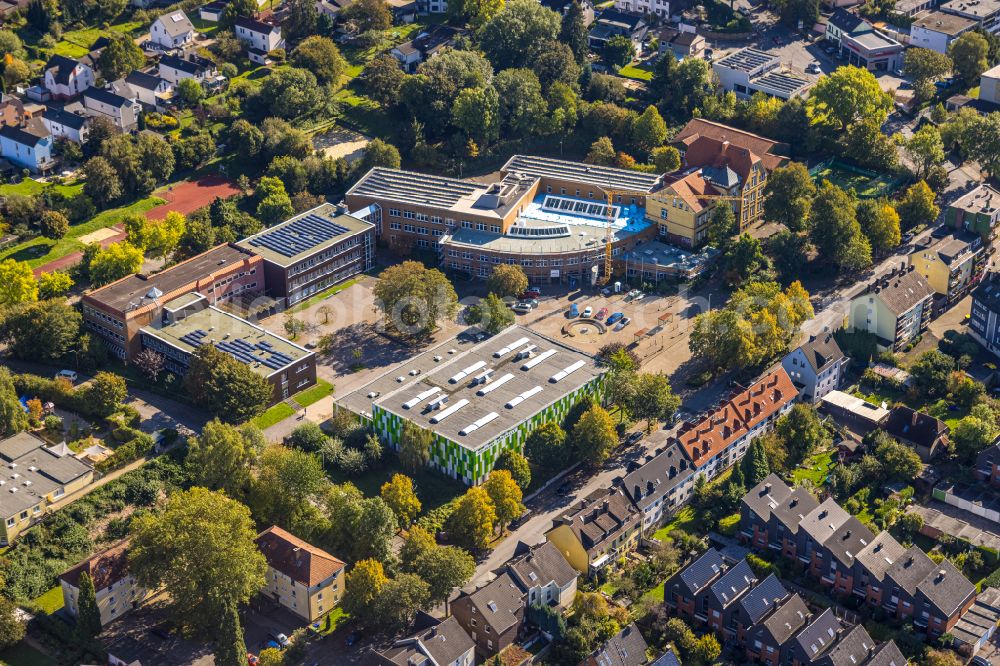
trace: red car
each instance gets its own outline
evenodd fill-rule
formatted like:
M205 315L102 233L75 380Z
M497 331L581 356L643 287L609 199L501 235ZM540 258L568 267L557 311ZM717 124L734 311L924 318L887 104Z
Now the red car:
M521 296L521 300L525 300L536 299L540 298L541 292L537 289L528 288Z
M608 312L608 308L604 307L597 312L595 318L599 320L603 320L607 314Z

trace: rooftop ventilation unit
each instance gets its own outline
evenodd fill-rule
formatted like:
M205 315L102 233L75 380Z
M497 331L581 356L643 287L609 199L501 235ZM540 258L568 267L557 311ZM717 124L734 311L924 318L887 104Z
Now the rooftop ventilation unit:
M525 343L530 342L530 339L526 337L523 337L502 348L494 353L494 358L500 358L513 351L517 347Z
M537 394L543 390L542 386L537 386L524 392L513 398L505 405L508 409L512 409L529 398Z
M527 371L541 363L555 354L557 350L553 349L542 353L539 355L529 360L521 366L522 371Z
M449 402L449 395L442 395L432 400L428 405L429 410L436 410L440 409Z
M489 383L492 379L495 374L495 369L490 368L478 375L473 378L473 385L480 385Z
M453 405L442 411L430 419L430 423L435 424L439 423L465 406L470 403L468 399L461 399Z
M584 366L586 364L584 360L578 360L552 376L549 381L553 383L556 383L563 379L570 374Z
M481 397L486 395L503 385L515 377L510 373L506 373L497 380L478 390L476 394Z
M438 387L434 387L419 394L402 405L404 409L410 409L427 399L435 395L441 389Z
M491 412L459 431L460 435L465 436L479 429L495 419L498 418L499 414L495 412Z
M474 372L486 366L486 361L478 361L470 366L469 366L450 378L448 381L452 384L456 384L463 380Z
M515 358L518 360L531 357L535 353L537 349L537 345L529 345L519 351L518 351Z

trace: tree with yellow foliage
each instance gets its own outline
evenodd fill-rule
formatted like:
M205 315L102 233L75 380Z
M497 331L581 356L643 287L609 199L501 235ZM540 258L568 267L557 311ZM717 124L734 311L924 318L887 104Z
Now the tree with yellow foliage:
M409 525L421 511L422 506L414 491L412 479L402 474L394 474L390 480L382 485L380 493L383 500L395 514L400 525L405 527Z

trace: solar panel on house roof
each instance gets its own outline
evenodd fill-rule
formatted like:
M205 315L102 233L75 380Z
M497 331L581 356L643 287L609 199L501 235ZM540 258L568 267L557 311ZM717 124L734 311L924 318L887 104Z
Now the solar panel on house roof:
M331 239L349 232L347 228L327 218L314 214L308 214L272 230L261 234L248 241L251 246L265 248L287 257L291 257L307 251Z

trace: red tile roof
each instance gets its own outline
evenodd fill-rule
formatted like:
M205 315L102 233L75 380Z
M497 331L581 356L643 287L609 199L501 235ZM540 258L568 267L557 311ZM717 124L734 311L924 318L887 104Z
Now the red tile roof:
M78 587L79 578L83 572L87 572L93 581L95 590L104 589L128 576L128 552L129 540L125 539L69 569L61 574L59 578L65 581L74 587Z
M699 467L765 420L775 414L796 397L798 393L786 371L778 367L747 388L735 394L725 401L714 411L697 423L681 429L677 439L688 457Z
M673 142L681 144L684 149L686 162L691 166L729 166L744 179L749 172L749 165L761 160L768 173L789 160L787 145L755 134L703 119L691 119L675 138Z
M272 526L257 536L256 544L265 557L270 567L309 587L317 585L344 568L344 562L326 552L298 538L277 526Z
M703 178L700 172L694 171L666 185L673 190L694 212L698 212L708 207L711 200L702 198L706 195L718 195L719 191L710 183Z

